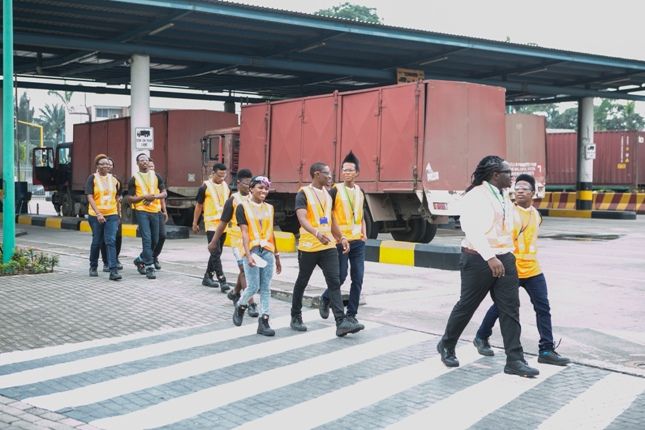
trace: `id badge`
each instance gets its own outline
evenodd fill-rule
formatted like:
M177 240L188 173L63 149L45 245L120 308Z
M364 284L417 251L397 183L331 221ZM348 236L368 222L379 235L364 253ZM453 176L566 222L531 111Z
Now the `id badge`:
M270 243L266 240L260 240L260 246L264 248L265 247Z
M319 220L320 224L320 225L324 225L328 224L328 218L323 216L322 218L321 216Z
M361 225L354 225L352 229L352 234L354 235L358 235L362 233Z

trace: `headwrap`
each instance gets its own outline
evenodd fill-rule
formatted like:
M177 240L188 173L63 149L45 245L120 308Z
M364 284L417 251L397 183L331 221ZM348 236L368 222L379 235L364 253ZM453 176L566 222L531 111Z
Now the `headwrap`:
M270 188L271 183L269 179L267 177L263 176L256 176L252 178L250 182L249 187L252 188L259 183L260 183L267 187L267 189Z

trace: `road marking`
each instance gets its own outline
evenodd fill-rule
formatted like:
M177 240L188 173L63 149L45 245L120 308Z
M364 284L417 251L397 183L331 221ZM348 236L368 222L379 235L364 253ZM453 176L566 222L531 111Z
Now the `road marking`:
M123 429L154 428L172 424L219 407L265 392L277 389L317 375L346 367L393 351L405 348L432 338L432 336L418 332L404 332L354 346L347 347L341 350L322 355L231 382L172 399L128 414L96 420L89 424L100 428L119 430Z
M25 385L77 374L85 372L122 364L182 350L221 342L256 333L256 324L248 324L241 327L235 327L186 337L133 348L97 356L37 368L0 376L0 388L6 388L21 385ZM289 323L291 318L289 315L272 320L272 324L279 327ZM306 314L317 314L317 311L310 311Z
M369 406L408 389L447 373L458 368L448 368L440 360L440 356L436 355L418 363L391 371L326 394L316 398L279 411L267 416L260 417L241 426L236 429L254 429L277 428L283 427L284 423L297 422L299 429L311 429L343 417L362 408ZM482 356L470 345L457 349L457 355L462 366L473 362Z
M429 422L442 423L449 423L449 428L468 428L495 410L503 406L525 392L566 368L559 366L540 366L540 376L531 379L500 373L472 386L460 391L413 414L387 428L388 430L401 429L427 428ZM537 359L533 359L528 365L535 366Z
M153 369L132 375L125 376L94 384L52 394L28 398L22 402L50 410L57 410L68 407L75 407L98 402L175 381L257 359L320 343L334 338L335 327L327 327L322 329L307 332L300 335L295 335L245 347L214 354L159 368ZM369 322L365 324L366 329L374 329L382 325Z
M567 428L582 428L586 430L603 429L630 406L637 396L645 390L645 379L617 373L612 373L596 383L543 422L537 429L544 430Z

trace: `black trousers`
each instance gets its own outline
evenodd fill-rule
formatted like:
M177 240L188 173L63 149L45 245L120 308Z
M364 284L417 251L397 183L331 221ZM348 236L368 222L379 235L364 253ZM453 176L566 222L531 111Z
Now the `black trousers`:
M226 233L223 233L219 239L218 246L215 251L211 252L208 262L206 271L210 278L215 274L218 280L225 278L222 266L221 259L222 250L226 239ZM206 234L207 238L207 242L210 243L216 231L207 231Z
M521 328L519 318L519 298L518 277L513 254L509 253L496 256L504 264L505 276L498 278L493 277L487 262L478 254L462 253L460 259L461 281L461 289L460 298L451 313L442 339L445 347L454 347L463 331L481 302L489 292L499 311L500 326L507 358L507 361L520 360L524 358L523 350L520 341Z
M339 263L337 250L334 248L316 252L298 252L299 271L298 276L293 289L291 313L292 316L300 315L302 311L302 302L305 289L316 266L320 267L323 272L327 286L331 308L334 314L335 319L338 324L345 317L343 304L340 289Z
M162 251L166 238L166 226L164 216L160 211L159 216L159 234L158 241L153 251L153 260L156 261L158 260L158 257Z

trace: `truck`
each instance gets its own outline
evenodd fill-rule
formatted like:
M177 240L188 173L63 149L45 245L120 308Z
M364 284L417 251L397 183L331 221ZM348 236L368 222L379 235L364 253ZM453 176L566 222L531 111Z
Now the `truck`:
M229 165L231 169L248 168L254 173L268 176L273 181L268 199L275 207L276 222L283 231L297 232L298 224L295 212L295 195L300 187L310 182L309 165L318 161L328 163L336 180L340 177L341 160L351 151L360 159L360 174L357 181L366 196L365 216L368 238L375 238L379 232L389 233L397 240L429 243L436 234L437 227L458 214L458 200L463 191L471 183L471 175L479 161L486 155L495 154L506 157L505 88L462 82L427 80L417 82L242 106L240 127L210 130L202 140L202 147L217 160Z
M114 159L114 175L121 180L124 187L131 175L130 117L99 121L74 125L73 142L52 147L34 148L32 155L34 184L39 184L52 193L52 203L59 214L66 216L84 216L88 207L84 187L87 177L95 171L94 158L98 153L105 153ZM210 129L237 126L238 120L236 113L201 110L171 110L151 113L150 124L154 131L154 148L150 153L155 162L156 170L166 182L168 194L167 203L169 213L176 225L191 225L195 198L198 188L208 176L211 162L207 149L200 146L201 138ZM122 211L127 221L130 217L130 207L125 204Z

